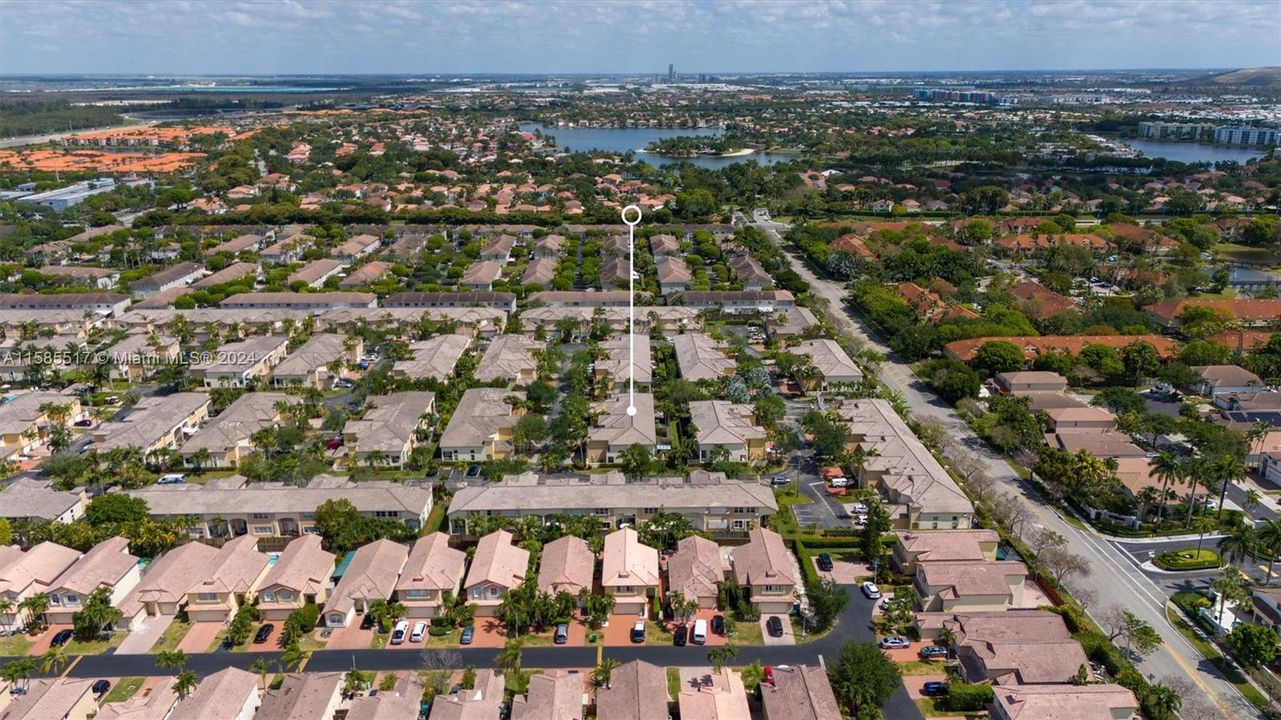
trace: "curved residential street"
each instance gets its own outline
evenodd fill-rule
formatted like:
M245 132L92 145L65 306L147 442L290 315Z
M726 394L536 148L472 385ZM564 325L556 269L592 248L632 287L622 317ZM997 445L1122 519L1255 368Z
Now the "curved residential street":
M795 271L809 282L815 294L829 301L828 315L842 332L887 356L878 371L878 377L904 400L917 419L932 418L942 423L952 437L980 457L1004 491L1021 499L1030 509L1034 523L1061 533L1068 541L1068 550L1088 559L1091 575L1072 579L1071 585L1089 592L1095 597L1092 615L1115 605L1129 610L1158 630L1165 644L1138 664L1138 668L1153 681L1185 677L1195 684L1226 718L1250 718L1260 716L1232 684L1228 683L1168 621L1165 612L1167 593L1107 538L1067 522L1013 471L1005 459L995 454L956 414L951 407L934 395L906 364L893 360L888 348L870 336L863 323L852 315L845 304L846 290L841 284L816 276L799 256L786 246L779 233L789 226L776 223L755 223L786 253Z

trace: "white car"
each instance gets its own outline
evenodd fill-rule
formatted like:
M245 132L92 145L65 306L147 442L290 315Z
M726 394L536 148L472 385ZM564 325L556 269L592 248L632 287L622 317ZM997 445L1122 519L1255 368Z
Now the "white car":
M861 590L866 597L870 599L878 599L881 597L881 593L876 584L870 581L864 581L861 586Z
M422 642L427 630L427 623L423 621L417 621L414 625L409 640L413 643L417 643Z
M848 479L843 477L833 478L830 482L830 486L838 488L843 488L848 486Z
M878 644L882 649L897 649L910 647L910 639L900 636L889 636L880 640Z
M866 503L860 501L853 504L853 513L860 515L866 515L868 512L868 507Z

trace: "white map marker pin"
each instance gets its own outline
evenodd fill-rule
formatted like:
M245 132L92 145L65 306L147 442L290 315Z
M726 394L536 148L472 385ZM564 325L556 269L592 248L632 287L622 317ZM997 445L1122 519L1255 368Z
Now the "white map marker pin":
M634 283L636 276L634 266L635 227L641 221L642 213L639 207L635 205L628 205L621 210L621 217L623 221L629 228L629 324L628 328L629 354L629 405L626 412L630 416L636 416L637 410L634 401L634 378L635 368L634 345ZM634 215L633 219L629 219L629 215Z

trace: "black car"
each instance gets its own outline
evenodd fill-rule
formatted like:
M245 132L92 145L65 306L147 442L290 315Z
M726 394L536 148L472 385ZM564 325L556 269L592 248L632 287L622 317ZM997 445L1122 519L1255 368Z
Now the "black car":
M73 636L73 631L69 629L64 629L55 634L52 639L51 644L52 647L59 647L65 645Z
M266 623L260 627L254 638L254 644L260 644L266 642L271 635L274 629L274 624L270 623Z
M688 631L686 624L678 624L673 631L673 638L674 646L683 647L687 645Z
M770 616L766 623L767 629L771 637L778 638L784 636L784 629L782 621L779 616Z
M827 553L822 553L818 556L816 564L819 570L829 572L834 569L834 564L831 556Z
M711 620L711 626L712 632L718 635L725 635L725 626L724 617L718 614L713 616Z
M479 475L481 470L480 465L473 464L468 466L465 473L466 477L475 477Z
M940 696L948 694L948 683L940 681L932 681L924 683L921 692L923 696Z
M107 693L111 686L111 682L105 679L100 679L91 685L91 691L95 697L101 697Z
M373 628L374 624L374 616L369 613L365 613L361 622L360 627L361 630L369 630Z

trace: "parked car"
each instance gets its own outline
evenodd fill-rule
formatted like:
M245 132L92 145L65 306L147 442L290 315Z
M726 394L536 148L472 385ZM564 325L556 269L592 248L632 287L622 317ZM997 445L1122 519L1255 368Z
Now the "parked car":
M568 643L568 632L569 628L568 624L562 623L557 625L554 635L554 644L561 645Z
M88 418L75 421L74 426L77 427L87 428L93 426L93 420Z
M829 572L834 569L834 563L829 553L822 553L818 557L816 563L819 570Z
M902 636L889 636L880 640L878 644L882 649L900 649L910 647L910 640Z
M939 681L928 681L922 687L921 694L925 696L940 696L948 694L948 682Z
M343 446L343 439L340 437L335 437L330 439L326 443L326 449L331 450L335 450Z
M673 633L673 644L677 647L682 647L686 646L688 637L688 629L686 625L682 623L675 626Z
M91 687L91 691L96 698L100 698L108 692L111 686L110 680L100 679L93 683Z
M274 624L270 623L264 623L259 629L254 638L254 644L260 644L266 642L274 630Z
M360 630L371 630L374 626L374 616L368 613L365 613L360 624Z
M642 619L638 619L634 624L630 633L630 640L634 643L644 643L646 634L645 621Z
M400 620L395 626L391 635L390 642L393 645L398 645L404 643L409 630L409 623L405 620Z
M417 643L422 642L427 632L427 623L424 621L417 621L414 625L410 637L410 642Z
M51 641L51 647L61 647L72 639L74 632L70 629L64 629L54 635Z
M782 637L784 632L783 622L779 616L774 615L769 617L766 622L766 626L770 636L775 638Z
M162 476L158 479L157 484L165 485L174 484L182 484L186 483L186 475L179 473L170 473Z
M868 513L868 507L866 503L861 501L853 503L853 512L857 514L864 515Z
M772 486L784 486L790 484L791 478L786 475L777 475L772 478L771 483Z
M690 631L690 641L694 644L703 646L706 642L708 631L708 622L704 619L697 619Z
M880 591L876 584L870 581L866 581L861 584L861 591L868 599L878 599L882 596Z
M460 636L460 645L469 645L472 643L474 636L474 626L467 626L464 627Z
M830 486L837 488L846 488L849 483L848 479L843 477L837 477L830 480Z
M725 635L725 626L724 617L720 614L712 616L711 623L712 632L718 635Z
M947 648L939 645L931 645L920 648L918 655L923 659L947 658L948 654Z
M476 464L473 464L468 466L466 470L466 477L477 477L480 473L480 466Z

